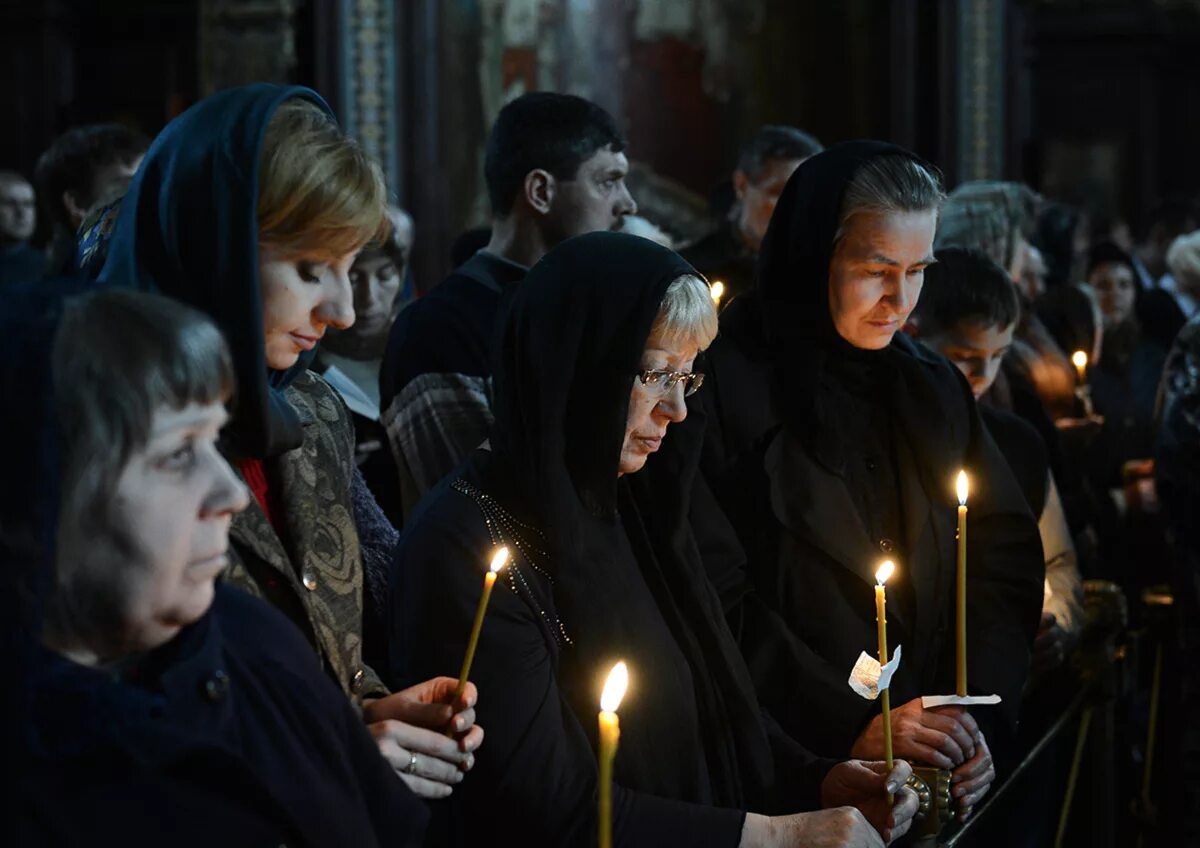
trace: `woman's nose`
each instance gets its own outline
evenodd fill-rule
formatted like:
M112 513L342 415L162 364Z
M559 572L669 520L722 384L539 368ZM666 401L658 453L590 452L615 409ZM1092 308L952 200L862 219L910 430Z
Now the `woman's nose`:
M684 383L682 380L673 385L658 403L656 408L667 418L670 423L680 423L687 417L687 407L685 398Z
M354 289L347 274L334 274L333 279L330 283L330 290L327 295L318 306L318 316L322 322L342 330L346 329L353 325L356 318L354 299Z
M249 504L249 494L247 488L222 456L215 453L211 460L214 464L212 484L204 503L205 515L214 516L233 515L245 509Z

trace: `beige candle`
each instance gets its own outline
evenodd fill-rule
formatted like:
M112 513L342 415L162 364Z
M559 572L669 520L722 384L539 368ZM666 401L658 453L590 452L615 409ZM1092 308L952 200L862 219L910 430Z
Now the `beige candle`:
M886 665L888 660L887 651L885 583L894 572L894 563L890 560L883 562L875 575L877 583L875 587L879 657L880 667ZM889 773L894 766L890 714L890 692L886 687L880 694L884 752L884 756ZM894 799L889 792L889 804Z
M616 712L627 688L628 676L626 664L622 661L615 664L609 674L601 696L599 719L599 793L599 848L612 848L612 799L613 765L620 735L619 720Z
M490 597L498 573L508 561L509 555L507 547L500 547L494 555L489 570L485 576L483 590L477 609L452 704L457 704L463 697L476 650L483 622Z
M1077 372L1078 381L1081 385L1086 383L1086 373L1089 360L1087 354L1082 350L1076 350L1072 356L1072 362Z
M957 525L956 609L956 696L967 696L967 653L966 630L966 556L968 480L965 471L959 470L956 487L959 503Z

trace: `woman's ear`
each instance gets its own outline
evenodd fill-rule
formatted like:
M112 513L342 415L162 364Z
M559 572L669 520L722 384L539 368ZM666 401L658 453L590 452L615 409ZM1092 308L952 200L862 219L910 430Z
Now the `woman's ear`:
M534 169L527 174L524 181L524 197L527 204L537 213L543 215L549 214L552 207L557 188L555 178L547 171L540 169Z

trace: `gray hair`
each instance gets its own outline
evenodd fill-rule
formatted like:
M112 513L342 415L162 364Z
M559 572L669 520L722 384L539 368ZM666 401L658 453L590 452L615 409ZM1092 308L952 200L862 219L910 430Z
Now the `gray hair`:
M1200 288L1200 230L1179 236L1171 243L1166 255L1166 262L1170 272L1180 286L1187 291L1195 291Z
M762 176L767 162L774 160L803 160L823 151L824 147L819 140L810 134L794 127L782 125L764 125L756 133L740 150L737 168L748 176L751 181L758 181Z
M52 363L56 415L60 423L63 455L63 474L53 593L45 615L48 632L105 644L120 638L128 586L137 553L116 516L113 494L132 455L149 442L154 413L165 406L180 409L191 403L228 402L235 384L231 355L219 330L204 314L160 295L113 289L88 295L68 304L53 344Z
M717 312L707 283L695 274L684 274L673 280L668 287L651 330L651 335L659 337L672 344L694 345L701 350L706 349L717 336L718 328Z
M929 210L937 211L946 197L940 175L937 171L908 156L901 154L889 154L870 159L858 168L847 187L843 197L835 243L843 237L849 218L863 212L919 212Z

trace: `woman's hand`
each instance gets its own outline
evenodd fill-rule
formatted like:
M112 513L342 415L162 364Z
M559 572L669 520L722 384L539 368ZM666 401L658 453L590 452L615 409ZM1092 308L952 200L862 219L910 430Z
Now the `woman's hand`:
M976 738L976 755L953 771L951 782L951 792L959 807L961 819L965 821L969 816L972 809L980 803L989 790L996 776L991 752L981 731Z
M836 809L776 817L747 814L738 848L794 848L799 845L808 848L883 848L884 844L879 835L858 810L852 807L841 807Z
M913 770L904 760L896 761L891 772L887 770L886 763L851 760L839 764L829 771L821 787L821 805L826 808L848 806L857 808L880 834L885 842L890 843L907 833L919 808L919 800L915 792L905 785ZM888 793L895 795L894 804L888 804Z
M925 709L919 697L891 711L893 751L895 757L951 770L975 756L976 748L974 740L979 732L977 724L966 710L957 706L949 706ZM866 760L883 760L882 716L876 715L862 732L850 751L853 758Z
M442 798L451 794L452 788L474 764L474 752L483 743L483 729L474 724L477 692L473 684L469 684L460 703L450 704L458 681L452 678L438 677L383 698L364 702L363 716L383 755L414 793L426 798ZM444 734L448 728L455 734L452 738Z

